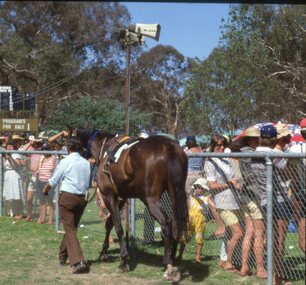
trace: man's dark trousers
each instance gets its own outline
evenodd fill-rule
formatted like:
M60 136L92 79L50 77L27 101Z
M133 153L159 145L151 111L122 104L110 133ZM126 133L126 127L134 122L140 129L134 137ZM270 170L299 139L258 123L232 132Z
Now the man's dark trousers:
M86 206L87 202L85 199L85 195L77 195L62 191L60 195L59 204L60 217L64 227L65 233L60 246L59 260L65 260L68 258L71 266L75 265L80 262L85 260L82 249L79 243L77 236L77 229L82 215Z

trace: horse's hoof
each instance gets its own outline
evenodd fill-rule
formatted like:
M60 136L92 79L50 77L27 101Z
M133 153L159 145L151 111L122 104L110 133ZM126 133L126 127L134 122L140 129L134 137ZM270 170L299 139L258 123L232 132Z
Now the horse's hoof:
M178 266L178 270L182 272L186 271L186 265L184 264L182 264Z
M118 270L119 273L124 273L128 272L128 268L125 266L121 266L123 267L119 267Z
M180 270L176 267L171 266L173 265L169 265L168 264L167 269L163 275L164 278L169 281L175 282L179 282L181 279L181 274Z
M171 277L172 281L177 283L178 282L181 280L181 273L179 269L175 267L175 268L172 272Z
M108 259L108 255L107 254L103 254L100 256L100 260L103 261L107 261Z

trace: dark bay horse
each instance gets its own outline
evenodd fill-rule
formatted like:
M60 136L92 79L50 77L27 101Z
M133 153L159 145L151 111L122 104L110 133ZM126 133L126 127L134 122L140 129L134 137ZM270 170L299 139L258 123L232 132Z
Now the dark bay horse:
M79 139L86 150L87 154L91 153L94 158L98 168L96 178L98 187L101 192L107 208L110 212L110 216L106 222L106 235L100 256L102 259L107 256L107 250L109 246L109 235L114 225L120 245L120 251L121 259L119 269L124 273L127 269L127 259L128 255L127 250L126 243L123 237L124 233L121 223L120 210L128 198L138 198L147 206L150 213L160 224L162 231L164 243L164 263L167 268L165 275L169 279L175 275L170 272L174 265L177 244L182 236L186 233L188 220L188 214L185 187L187 172L188 159L185 153L180 146L173 140L164 136L154 136L144 139L140 139L127 149L123 150L117 162L109 160L110 150L128 137L122 136L115 136L105 132L86 128L75 130L75 135ZM161 203L161 194L166 191L169 195L173 213L172 218L168 216L163 209ZM180 274L177 270L176 273Z

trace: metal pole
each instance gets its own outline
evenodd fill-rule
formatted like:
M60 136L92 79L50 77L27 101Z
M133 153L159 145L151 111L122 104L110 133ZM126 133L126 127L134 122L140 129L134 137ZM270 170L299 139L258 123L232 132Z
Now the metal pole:
M55 190L55 196L56 200L55 209L55 229L58 233L59 229L59 191L60 185L58 185ZM57 162L56 160L56 165L58 165L59 161L59 155L57 155L56 158Z
M130 208L130 222L131 244L131 254L132 260L135 260L135 207L136 201L134 198L129 200L131 201Z
M126 69L125 88L125 112L125 134L128 135L129 135L129 113L130 95L130 46L129 39L127 39L126 46Z
M130 66L130 45L129 36L127 36L125 44L126 48L126 68L125 89L125 106L126 110L125 121L125 134L129 136L129 114L130 94L130 70L129 72ZM125 216L126 237L126 242L128 248L129 246L129 229L130 231L129 222L129 203L130 199L129 198L126 204L125 211L124 217Z
M3 165L2 160L3 162L3 156L1 152L0 154L0 218L3 214Z
M266 168L267 166L266 172L267 178L266 182L267 196L267 215L266 219L267 229L267 273L268 271L267 285L272 285L273 275L273 210L272 206L273 200L273 186L272 182L273 168L273 164L270 157L266 157Z

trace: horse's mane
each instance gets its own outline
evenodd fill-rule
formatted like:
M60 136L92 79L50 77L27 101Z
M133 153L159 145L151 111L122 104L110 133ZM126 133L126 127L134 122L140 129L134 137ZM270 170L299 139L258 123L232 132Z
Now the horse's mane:
M76 136L82 141L86 141L88 142L92 136L96 134L97 135L102 136L100 137L105 137L110 138L115 136L115 135L105 131L99 130L92 128L88 128L85 127L81 128L77 128L76 131Z

